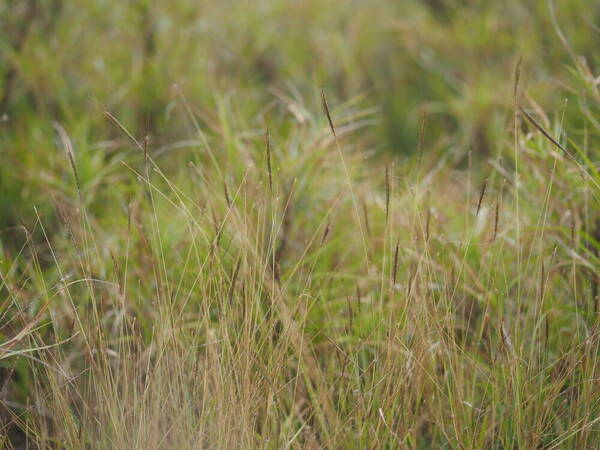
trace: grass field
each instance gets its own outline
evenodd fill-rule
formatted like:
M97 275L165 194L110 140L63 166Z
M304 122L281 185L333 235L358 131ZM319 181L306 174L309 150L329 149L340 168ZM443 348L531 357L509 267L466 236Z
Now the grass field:
M381 448L534 449L600 448L600 3L587 0L284 1L10 0L0 3L0 448L114 449L277 448L377 449Z

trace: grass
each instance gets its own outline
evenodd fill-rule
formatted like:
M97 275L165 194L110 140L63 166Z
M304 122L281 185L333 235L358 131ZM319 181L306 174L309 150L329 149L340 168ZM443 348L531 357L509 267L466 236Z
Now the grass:
M130 2L88 1L85 5L31 0L0 6L0 188L0 448L596 448L600 442L600 237L599 108L597 7L586 1L554 2L356 2Z

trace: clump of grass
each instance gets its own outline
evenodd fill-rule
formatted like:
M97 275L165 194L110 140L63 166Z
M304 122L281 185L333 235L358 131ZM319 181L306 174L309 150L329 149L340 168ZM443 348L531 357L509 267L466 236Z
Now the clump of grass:
M69 7L51 20L67 28L67 17L80 17L83 25L72 24L61 35L71 46L52 47L55 40L40 41L41 14L9 57L13 89L7 101L12 121L1 138L9 157L0 170L9 198L10 219L0 233L0 448L595 448L600 440L599 221L598 128L594 118L597 89L589 67L577 59L573 73L558 76L572 101L561 116L543 112L555 105L535 75L562 67L562 58L550 47L542 71L533 51L514 70L500 39L491 39L487 30L512 29L515 16L530 24L523 50L539 49L537 34L548 30L542 16L482 2L482 19L463 8L441 8L442 19L427 4L395 6L384 0L351 15L342 8L266 2L260 10L224 10L222 4L207 5L205 22L180 2L166 3L156 11L124 4L109 11L126 45L107 52L96 45L105 34L92 17ZM233 27L260 39L262 55L254 54ZM100 112L81 101L91 91L107 105ZM393 41L404 47L397 62L381 61L381 55L396 54ZM314 67L322 69L323 90L314 90ZM373 152L373 146L407 149L403 154ZM178 82L176 93L161 110L173 80ZM576 44L587 51L591 38L581 34ZM151 114L152 140L141 123ZM28 61L38 57L45 81ZM210 46L203 43L204 27L211 32ZM91 55L66 55L82 47ZM482 50L502 57L481 59ZM139 44L140 60L128 50ZM290 39L300 30L303 40Z
M85 210L79 223L65 222L68 240L36 231L29 237L36 262L55 255L47 268L22 262L23 274L3 269L2 282L12 316L6 329L17 333L2 347L2 360L27 362L12 368L32 375L28 402L13 407L3 429L20 429L36 446L99 447L136 448L145 446L189 448L212 445L274 448L315 446L333 448L367 445L385 446L530 447L588 446L598 440L598 396L594 381L600 369L597 314L572 307L573 291L579 304L592 294L583 285L587 264L597 264L592 253L559 243L577 230L551 225L561 217L563 189L556 189L540 209L537 195L524 195L521 201L522 240L523 272L516 272L512 208L503 208L504 231L499 235L500 202L512 204L512 189L498 190L490 240L473 239L485 220L487 177L479 192L476 223L461 222L447 196L465 192L460 180L456 186L440 170L426 195L418 196L408 187L392 194L389 170L383 190L375 180L359 176L366 167L351 158L348 167L354 186L370 213L371 238L367 242L374 270L363 272L361 235L356 222L339 220L355 213L352 198L345 190L346 174L335 153L324 151L315 157L328 164L305 171L299 182L321 188L294 192L292 216L289 194L283 203L274 203L271 188L262 190L260 164L251 165L241 179L219 180L218 168L203 170L203 180L165 179L159 170L139 186L153 195L134 195L133 206L113 225ZM553 168L533 154L521 169L570 172L574 164L566 160ZM523 192L548 192L544 180L526 177ZM519 311L514 297L516 278L521 280L523 295ZM83 247L73 255L66 244L77 234ZM554 183L585 183L585 179L553 177ZM523 153L531 152L532 138L519 139ZM335 205L336 227L332 227L326 203ZM151 167L161 168L149 148L145 155ZM423 242L412 240L420 225L423 216ZM444 226L430 226L432 209ZM386 260L390 262L389 282L384 282ZM226 202L219 199L219 183L225 191ZM335 193L334 203L320 192ZM43 294L47 300L38 306L35 299ZM134 181L137 172L123 167ZM28 319L27 300L35 315ZM377 188L385 200L377 204ZM575 263L573 273L562 269ZM407 213L416 201L413 218ZM259 162L263 155L247 154ZM241 143L238 152L251 151Z

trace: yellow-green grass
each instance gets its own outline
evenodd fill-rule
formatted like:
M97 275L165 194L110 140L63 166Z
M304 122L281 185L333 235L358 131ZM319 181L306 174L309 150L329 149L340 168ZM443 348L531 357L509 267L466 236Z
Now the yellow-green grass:
M588 2L391 2L115 2L22 2L10 16L8 6L0 6L5 27L2 44L0 166L0 446L23 448L593 448L600 444L599 137L598 29L593 23L600 11Z

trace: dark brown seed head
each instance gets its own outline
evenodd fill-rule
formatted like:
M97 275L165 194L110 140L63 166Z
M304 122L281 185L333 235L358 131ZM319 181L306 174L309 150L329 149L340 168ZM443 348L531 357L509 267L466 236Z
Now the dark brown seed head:
M337 140L337 137L331 116L329 108L324 89L321 89L321 97L322 105L327 117L330 128L333 134L335 139Z
M421 118L419 136L418 147L418 151L417 170L419 171L421 166L422 156L424 144L424 139L425 131L427 120L427 112L425 108L422 113Z
M482 203L486 191L488 180L488 178L486 177L483 183L479 198L476 212L476 216L478 216Z
M268 128L265 133L265 142L267 162L268 176L269 182L269 186L271 193L273 190L272 172L271 153L271 142L269 133Z
M328 221L325 228L321 241L320 245L322 246L324 243L330 231L330 222Z
M226 199L227 206L230 206L231 204L228 188L226 181L224 180L223 182L225 199Z
M387 223L389 217L390 195L391 194L389 172L388 166L386 164L385 171L385 193L386 197L385 202L385 207L386 221Z
M522 57L519 57L519 59L515 68L514 77L513 93L514 97L515 104L517 103L518 97L519 88L521 72Z
M396 243L394 255L393 270L393 277L392 275L393 285L395 286L397 279L398 258L399 254L399 238Z

